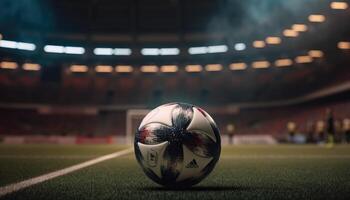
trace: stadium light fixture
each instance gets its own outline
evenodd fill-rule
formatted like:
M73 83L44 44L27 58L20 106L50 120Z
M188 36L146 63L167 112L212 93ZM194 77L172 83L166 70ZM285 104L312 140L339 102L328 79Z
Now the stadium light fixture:
M9 69L14 70L12 69L17 69L18 65L16 62L4 61L3 60L0 64L0 68L5 69Z
M247 64L242 62L238 63L234 63L230 64L230 69L235 71L238 70L245 70L247 68Z
M276 67L284 67L291 66L293 63L294 62L290 59L280 59L276 60L274 64L275 64Z
M330 5L331 8L337 10L344 10L348 8L348 6L347 2L331 2Z
M18 42L17 45L17 49L30 51L34 51L36 48L37 47L33 44L32 43Z
M246 49L246 45L243 43L237 43L234 45L234 49L237 51L242 51Z
M160 55L178 55L180 52L181 51L177 48L161 48L160 51Z
M132 50L129 48L115 48L114 51L114 55L123 56L128 56L132 54Z
M268 68L270 66L270 62L266 61L256 61L252 63L252 67L256 69L261 69Z
M64 53L64 48L63 46L53 45L45 45L44 47L44 51L50 53Z
M147 56L155 56L160 54L160 50L157 48L145 48L141 49L141 54Z
M301 64L310 63L314 60L313 59L311 56L298 56L295 58L295 62Z
M185 68L186 71L190 73L201 72L203 69L201 65L187 65Z
M17 42L13 41L5 40L0 40L0 47L6 48L10 48L13 49L17 48Z
M178 55L180 52L181 51L177 48L145 48L141 49L141 54L146 56L150 56L165 55Z
M115 67L115 71L118 73L129 73L133 72L133 67L129 65L118 65Z
M95 48L93 51L95 55L111 55L126 56L131 55L132 52L130 48L118 48L112 49L114 48L108 48L98 47L100 48Z
M311 14L313 15L309 15L308 20L311 22L320 23L325 21L326 19L327 18L323 15L317 14Z
M253 47L256 48L264 48L266 45L264 41L260 40L257 40L253 42Z
M178 71L178 66L176 65L165 65L161 66L161 67L160 71L164 73L174 73Z
M208 53L208 48L206 47L191 47L188 49L188 53L193 55L198 54L204 54Z
M339 45L337 45L339 49L344 49L342 50L350 49L350 42L344 41L342 41L337 44Z
M34 51L36 49L36 45L32 43L20 42L13 41L7 40L0 40L0 47L5 48L17 49L21 50Z
M224 67L220 64L209 64L205 66L205 70L209 72L217 72L222 70L223 68Z
M113 72L113 67L109 65L98 65L95 67L95 71L98 73L109 73Z
M308 53L308 55L314 58L319 58L323 57L324 53L322 51L318 50L310 50Z
M208 53L223 53L227 52L228 48L227 45L217 45L215 46L209 46L207 47L208 51Z
M283 35L286 37L296 37L300 34L298 32L291 29L287 29L283 31Z
M266 43L269 44L276 45L281 43L281 41L280 37L267 37L266 39Z
M93 51L94 54L97 55L113 55L113 49L111 48L95 48Z
M307 25L303 24L295 24L293 25L292 26L292 30L296 31L297 32L306 32L308 29Z
M226 45L214 45L212 46L205 46L195 47L191 47L188 49L188 53L192 55L199 54L216 53L224 53L228 51L228 46Z
M85 53L85 49L82 47L76 47L70 46L66 46L64 49L64 53L69 54L83 54Z
M42 67L38 64L34 63L24 63L22 66L23 70L30 71L39 71L41 68Z
M85 53L85 49L83 47L67 46L66 47L57 45L45 45L44 47L44 51L48 53L57 53L74 54L83 54Z
M158 68L156 65L143 65L145 66L141 66L141 72L146 73L154 73L158 72L159 69Z
M70 71L76 73L84 73L88 71L88 67L85 65L71 65L70 67Z

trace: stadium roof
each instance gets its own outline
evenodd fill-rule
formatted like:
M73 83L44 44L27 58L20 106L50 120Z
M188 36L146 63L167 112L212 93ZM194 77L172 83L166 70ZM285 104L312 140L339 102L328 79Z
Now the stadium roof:
M79 66L80 72L92 72L98 74L140 73L155 74L181 74L186 73L196 76L208 77L207 82L197 86L204 92L220 87L220 91L257 91L272 98L279 91L297 88L299 92L311 91L325 85L347 79L349 59L350 39L350 25L348 4L344 1L325 1L311 0L306 2L302 0L284 1L259 0L237 1L183 0L78 0L74 1L64 0L56 1L52 0L20 1L5 0L0 2L0 32L3 39L0 42L1 68L21 70L35 69L31 71L45 70L45 66L59 65L63 69L78 69L71 66ZM214 85L210 79L223 81ZM259 95L254 92L251 96L257 99Z

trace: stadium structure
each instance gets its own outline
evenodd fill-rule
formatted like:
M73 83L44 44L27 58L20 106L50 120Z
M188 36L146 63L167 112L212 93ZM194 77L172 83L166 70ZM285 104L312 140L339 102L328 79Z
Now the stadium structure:
M349 149L346 145L350 140L350 15L349 1L295 0L291 1L253 0L242 1L190 0L33 0L1 0L0 6L0 142L4 153L0 159L7 159L26 148L61 148L57 144L68 145L67 151L83 152L77 161L32 173L38 175L77 163L84 157L85 148L94 155L103 155L131 144L136 130L144 116L152 109L162 104L173 102L184 102L202 107L214 118L221 132L224 159L233 155L225 155L225 145L231 153L237 145L238 151L246 154L245 144L251 144L251 149L269 154L280 151L277 144L283 143L296 154L311 151L311 155L326 151L321 155L340 157L344 163L332 165L332 172L336 173L349 166ZM0 198L22 199L26 195L35 198L45 198L45 194L51 191L58 195L51 198L100 198L100 196L84 196L85 188L79 188L80 194L63 196L51 188L58 182L43 189L42 196L34 194L36 188L2 195L2 187L34 176L14 176L9 163L0 173ZM288 198L322 198L329 197L338 191L336 198L346 197L348 190L345 185L337 184L337 173L328 184L336 184L339 188L319 193L307 187L301 193L283 197L278 191L275 197ZM330 110L334 119L334 142L342 146L333 153L324 150L312 149L327 144L327 117L326 110ZM232 186L217 186L221 181L217 180L215 187L205 186L198 190L208 190L208 198L220 191L223 198L230 198L224 194L234 193ZM267 191L253 187L241 188L239 183L235 183L243 198L254 198L251 194L262 194ZM156 196L164 192L171 197L178 191L155 191L146 186L141 190ZM231 173L227 163L219 166L224 172L220 177ZM273 144L272 150L260 150L262 144ZM198 196L183 195L190 198L205 198L197 190ZM133 191L124 188L120 194L127 195ZM344 181L349 181L349 172L345 172ZM131 159L127 157L127 165L133 165ZM28 155L36 157L36 153L28 151ZM129 198L137 198L138 193L134 193ZM268 182L267 174L261 182ZM311 173L322 173L326 168ZM291 171L296 169L295 162L291 167ZM256 197L273 198L269 195ZM110 198L105 193L101 198ZM322 181L311 178L313 182ZM93 182L97 185L104 181ZM84 176L83 181L90 181ZM249 165L245 163L241 169Z

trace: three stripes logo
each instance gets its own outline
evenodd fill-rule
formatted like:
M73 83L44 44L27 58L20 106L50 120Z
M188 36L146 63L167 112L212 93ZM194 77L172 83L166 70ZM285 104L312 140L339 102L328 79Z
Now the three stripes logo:
M192 160L192 161L188 163L185 167L188 168L198 168L199 167L195 159Z

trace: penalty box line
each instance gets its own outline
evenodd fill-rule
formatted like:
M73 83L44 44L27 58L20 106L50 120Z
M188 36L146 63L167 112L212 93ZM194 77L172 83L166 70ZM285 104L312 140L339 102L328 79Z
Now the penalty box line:
M75 171L88 167L98 163L118 157L126 155L133 152L133 148L129 148L124 150L109 154L90 160L86 161L82 163L78 164L59 170L32 178L16 183L11 184L1 187L0 188L0 197L20 190L45 181L74 172Z

